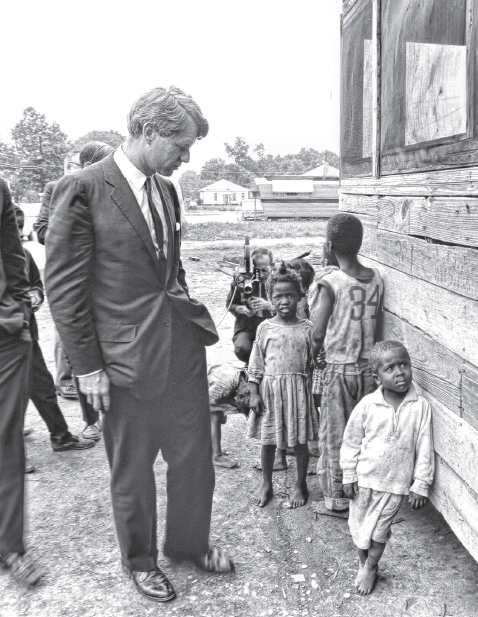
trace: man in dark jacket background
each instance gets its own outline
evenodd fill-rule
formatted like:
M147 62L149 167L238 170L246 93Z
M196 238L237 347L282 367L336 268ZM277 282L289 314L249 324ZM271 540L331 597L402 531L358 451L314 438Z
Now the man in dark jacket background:
M0 178L0 566L8 570L20 582L30 585L36 584L42 575L26 553L23 539L24 523L24 479L25 461L23 436L24 410L28 387L28 377L31 349L30 321L31 303L28 291L30 286L26 274L26 263L9 189L5 181Z

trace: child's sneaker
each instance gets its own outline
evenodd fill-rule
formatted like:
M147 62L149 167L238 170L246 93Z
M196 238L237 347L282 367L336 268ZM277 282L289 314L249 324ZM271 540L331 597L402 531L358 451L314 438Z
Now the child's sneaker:
M23 554L12 552L0 557L0 566L9 571L11 575L17 582L30 586L36 585L42 576L41 570L36 566L27 553Z

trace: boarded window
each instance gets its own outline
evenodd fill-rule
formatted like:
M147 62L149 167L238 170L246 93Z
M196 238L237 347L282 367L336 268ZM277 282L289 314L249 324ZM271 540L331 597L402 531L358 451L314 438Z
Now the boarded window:
M342 32L341 119L341 143L342 171L343 177L370 175L372 170L371 156L372 150L372 0L359 0L344 19Z
M381 30L381 169L382 175L474 163L478 160L475 141L472 137L473 127L467 128L467 107L472 104L468 90L472 90L473 75L467 76L467 0L435 0L428 2L421 0L395 0L382 3ZM476 154L470 159L470 150Z
M380 127L380 170L382 175L475 165L478 161L478 47L477 43L478 0L382 0L379 18L380 46L379 71ZM373 123L372 71L373 53L372 26L374 6L371 0L350 0L343 20L342 39L341 148L342 174L344 178L372 175Z

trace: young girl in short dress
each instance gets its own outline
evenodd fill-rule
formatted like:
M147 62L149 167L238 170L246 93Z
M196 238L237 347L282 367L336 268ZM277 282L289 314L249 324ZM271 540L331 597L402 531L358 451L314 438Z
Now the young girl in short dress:
M263 508L273 497L272 474L276 448L285 449L292 446L296 452L297 479L291 507L305 506L308 496L306 479L309 457L307 442L317 438L317 421L314 411L311 384L312 344L311 340L313 328L311 321L297 317L297 308L303 293L300 276L295 270L289 269L284 264L268 278L267 287L269 296L277 315L259 324L249 363L250 406L252 412L249 417L248 437L260 439L262 446L261 458L263 475L263 484L259 495L253 502Z

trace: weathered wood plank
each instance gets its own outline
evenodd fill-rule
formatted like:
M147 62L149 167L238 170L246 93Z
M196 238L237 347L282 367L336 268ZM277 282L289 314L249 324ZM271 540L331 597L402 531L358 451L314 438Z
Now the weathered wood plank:
M462 377L462 417L473 427L478 430L478 368L472 368L466 365Z
M472 556L478 560L478 518L476 514L478 510L478 496L453 470L438 454L436 460L435 480L431 492L431 500L437 509L444 517L459 539Z
M352 195L340 192L339 195L340 200L339 205L340 210L342 210L358 214L363 214L377 218L378 214L378 204L379 198L376 196L356 195Z
M412 240L413 254L412 275L418 277L442 287L478 301L478 250L473 248L456 247L429 243L417 238Z
M432 244L424 240L401 234L385 231L375 228L377 239L373 239L374 227L369 225L368 231L367 242L362 244L361 255L370 257L384 264L401 271L472 299L478 300L478 249L461 247Z
M404 273L369 258L362 257L362 261L365 265L377 268L381 273L385 283L385 308L423 331L450 350L474 365L478 365L478 324L476 318L478 311L478 302Z
M406 110L405 145L408 146L466 133L466 47L462 45L444 45L406 41Z
M412 206L415 201L419 203L425 200L418 198L414 199L397 197L381 197L378 201L378 228L408 235L410 226L410 211Z
M431 198L417 202L412 202L410 212L410 234L428 237L449 243L475 247L478 247L478 199L466 198Z
M402 341L410 355L413 371L413 377L417 384L425 390L454 413L460 416L462 372L463 361L459 357L451 353L443 346L432 339L423 332L412 326L389 312L384 312L383 338Z
M424 397L429 401L433 411L433 424L434 448L436 452L473 491L478 492L478 431L471 426L463 419L453 413L428 393L423 392Z
M414 173L387 175L378 179L373 177L343 178L340 184L343 193L388 196L403 196L407 197L414 196L478 196L478 166L473 167Z
M342 6L343 26L347 26L351 23L355 16L369 0L344 0Z

